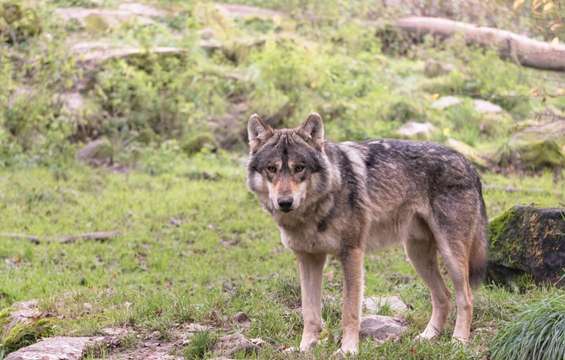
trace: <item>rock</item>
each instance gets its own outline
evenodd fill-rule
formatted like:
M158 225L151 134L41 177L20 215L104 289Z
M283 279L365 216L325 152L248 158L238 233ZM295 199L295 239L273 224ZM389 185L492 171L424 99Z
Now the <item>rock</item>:
M164 17L168 15L167 11L150 6L146 4L131 2L126 2L118 5L118 10L141 16L154 17Z
M216 4L216 9L225 16L230 18L239 19L248 19L257 18L270 20L277 18L283 17L286 15L284 13L276 11L269 9L251 6L234 4Z
M242 312L238 312L238 313L234 315L233 320L241 326L246 328L250 326L251 324L251 320L246 313Z
M432 124L428 122L422 123L411 121L405 124L396 131L399 136L403 138L414 139L429 139L437 132L437 128Z
M361 337L370 337L378 344L391 340L397 340L408 328L405 322L400 319L387 316L373 315L372 316L362 317L360 333Z
M85 106L85 100L83 96L78 92L71 92L65 93L59 95L57 99L60 100L63 106L63 109L69 113L76 114L82 112Z
M508 269L512 272L530 274L536 282L547 282L564 286L565 280L562 276L565 269L565 208L538 208L531 206L515 206L491 221L489 227L489 268L488 272L491 279L496 280L496 274L503 270Z
M29 322L40 318L44 315L39 309L37 300L30 300L13 304L11 307L12 311L10 313L9 320L2 331L7 332L12 328L18 324Z
M565 144L565 119L559 118L552 121L530 126L518 132L511 137L510 141L499 149L496 155L496 160L499 165L505 167L513 167L534 170L540 170L544 168L560 168L565 166L565 154L562 149Z
M145 4L137 3L131 3L127 2L119 5L117 9L83 8L79 7L61 8L54 9L55 15L59 16L65 22L75 21L88 30L104 30L108 28L115 28L128 21L134 21L142 25L153 24L156 22L151 18L167 16L167 12Z
M205 28L200 31L199 30L200 38L203 40L210 40L214 38L215 34L214 35L214 30L210 28Z
M173 47L155 47L150 49L134 46L115 44L103 41L84 41L73 44L70 49L79 59L79 64L86 66L97 66L107 61L112 60L143 57L149 54L157 55L161 57L166 56L180 56L187 51L184 49Z
M253 352L260 348L260 347L264 345L264 341L258 338L252 339L247 339L243 334L235 333L237 334L227 335L220 338L215 344L213 348L214 353L221 356L225 356L229 357L237 352L242 351L246 353Z
M89 348L99 346L104 344L104 337L51 337L29 346L20 349L7 355L6 360L78 360L82 358Z
M426 61L424 69L424 73L426 77L432 78L448 74L455 70L454 65L450 64L444 64L438 61L430 59Z
M39 14L31 4L27 5L19 1L3 1L0 5L0 42L17 43L22 42L30 38L38 35L43 31L42 20Z
M404 312L408 310L408 307L402 300L399 296L393 295L395 296L382 296L368 297L364 298L363 303L363 307L368 311L372 313L378 313L384 306L388 307L391 311L396 312Z
M0 343L3 349L9 351L14 351L21 347L31 343L44 336L49 334L52 329L52 321L47 318L51 315L40 311L37 300L31 300L13 304L7 311L0 311Z
M106 138L102 138L86 144L83 148L79 150L76 156L77 160L86 164L93 166L110 166L113 162L113 147L110 141Z
M460 141L451 138L446 141L446 145L451 148L457 151L463 155L469 160L477 167L484 170L488 168L488 164L487 160L483 157L472 147Z
M490 102L483 100L477 99L473 101L474 110L480 113L499 113L503 112L503 109L499 106Z
M464 101L463 100L457 97L451 96L444 96L433 102L431 105L432 108L442 110L447 108L453 106L460 104Z

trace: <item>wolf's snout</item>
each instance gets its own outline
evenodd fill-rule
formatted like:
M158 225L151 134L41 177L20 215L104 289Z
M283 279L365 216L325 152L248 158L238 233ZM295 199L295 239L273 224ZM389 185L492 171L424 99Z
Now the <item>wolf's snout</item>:
M292 211L293 199L292 197L279 197L277 200L277 202L281 211L286 212Z

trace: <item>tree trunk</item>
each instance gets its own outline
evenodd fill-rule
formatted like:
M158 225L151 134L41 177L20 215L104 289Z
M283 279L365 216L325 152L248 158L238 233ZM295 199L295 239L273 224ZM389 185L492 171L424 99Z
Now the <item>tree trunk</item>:
M524 66L548 70L565 71L565 45L548 43L536 40L504 30L486 27L481 27L471 24L439 18L421 17L408 17L396 21L396 27L419 37L429 34L443 38L449 37L460 32L467 43L496 48L503 57L511 59Z

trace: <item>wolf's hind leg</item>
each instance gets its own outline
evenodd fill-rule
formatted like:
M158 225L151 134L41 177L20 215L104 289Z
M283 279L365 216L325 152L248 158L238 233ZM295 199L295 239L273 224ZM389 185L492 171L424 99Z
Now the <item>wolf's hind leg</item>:
M442 331L445 325L450 309L450 294L442 278L438 268L437 255L437 247L430 233L429 236L421 238L408 238L405 243L405 249L408 257L418 273L430 290L432 302L432 315L425 329L416 339L431 339L439 335Z
M469 278L469 263L470 249L473 237L473 232L464 226L452 226L447 222L443 224L445 230L436 236L438 240L438 247L448 271L450 277L454 285L456 296L456 303L457 311L456 322L453 334L453 339L465 343L470 339L470 331L473 313L473 298ZM473 219L468 219L467 224L474 224Z
M321 312L321 293L323 274L323 270L326 259L326 254L313 254L296 252L299 267L301 287L301 297L304 326L300 347L300 351L308 351L317 344L322 327Z

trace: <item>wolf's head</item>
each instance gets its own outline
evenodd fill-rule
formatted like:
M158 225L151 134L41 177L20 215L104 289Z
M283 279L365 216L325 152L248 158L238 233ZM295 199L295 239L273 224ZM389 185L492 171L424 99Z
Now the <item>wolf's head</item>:
M329 178L329 162L324 150L324 131L322 119L318 114L312 113L300 127L289 129L273 129L257 115L252 115L248 123L248 134L250 150L250 158L248 166L248 187L257 194L264 207L272 213L280 215L305 208L327 190Z

